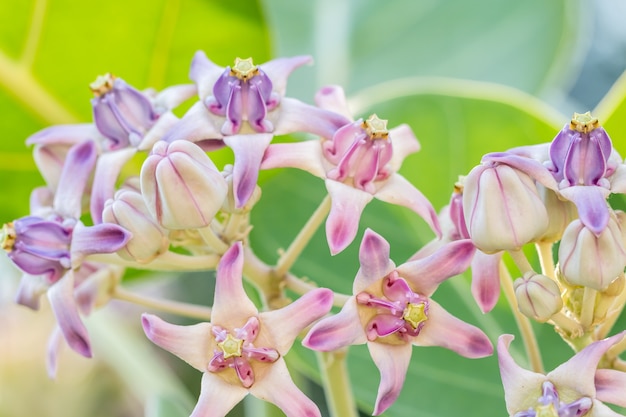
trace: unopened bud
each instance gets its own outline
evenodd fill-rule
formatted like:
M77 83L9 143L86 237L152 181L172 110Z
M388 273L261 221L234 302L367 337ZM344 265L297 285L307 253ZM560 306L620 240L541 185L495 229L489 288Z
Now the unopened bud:
M560 240L565 229L571 222L578 217L578 212L576 207L571 201L562 199L553 191L537 183L537 189L547 211L549 223L546 230L539 240L543 242L548 242L552 243Z
M525 315L540 322L544 322L548 320L562 309L563 303L558 285L551 278L530 271L525 273L523 277L517 279L514 283L515 293L518 304L519 310Z
M115 194L114 198L106 201L103 213L103 222L118 224L132 233L133 237L127 242L126 246L117 252L122 258L135 261L139 263L148 263L161 254L168 250L169 241L165 231L159 226L148 210L140 193L122 189Z
M151 154L143 164L141 172L141 187L143 198L151 214L158 222L162 226L168 229L194 229L208 226L221 207L228 192L228 187L222 175L208 156L200 147L190 141L178 140L171 143L161 141L156 143Z

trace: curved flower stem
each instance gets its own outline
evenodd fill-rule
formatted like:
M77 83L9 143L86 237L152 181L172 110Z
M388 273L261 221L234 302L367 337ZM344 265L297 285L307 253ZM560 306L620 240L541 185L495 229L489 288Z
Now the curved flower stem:
M174 314L181 316L200 319L206 321L210 321L211 317L211 310L210 308L197 305L155 298L142 295L129 291L117 285L111 294L113 298L154 309Z
M580 318L580 322L585 332L589 331L593 321L597 295L597 290L587 287L584 288L583 297Z
M536 245L538 255L541 267L542 274L549 277L556 282L555 266L552 254L552 243L546 242L537 242Z
M292 242L286 251L282 254L277 263L275 269L275 274L280 277L284 275L293 265L299 256L330 211L331 205L331 200L329 195L326 196Z
M332 352L316 352L316 355L322 379L322 384L327 401L330 417L358 417L358 412L354 400L346 364L346 350L339 350Z
M508 251L513 260L517 267L520 271L522 275L527 272L535 271L531 265L522 250L516 250L514 251Z
M596 334L598 340L605 338L613 327L620 316L623 310L626 305L626 285L622 290L620 294L613 300L612 306L615 306L615 309L609 309L609 312L606 318L598 328Z
M196 229L206 244L213 250L221 255L227 251L229 247L216 233L210 225L203 228Z
M215 269L220 259L220 255L212 254L194 256L184 255L169 251L162 254L150 262L143 264L127 260L122 258L116 254L97 254L88 256L85 260L111 264L138 269L147 270L170 271L191 271Z
M532 367L533 371L544 374L544 370L540 352L536 338L529 319L519 311L511 276L503 261L500 263L500 279L503 290L523 339L526 352Z

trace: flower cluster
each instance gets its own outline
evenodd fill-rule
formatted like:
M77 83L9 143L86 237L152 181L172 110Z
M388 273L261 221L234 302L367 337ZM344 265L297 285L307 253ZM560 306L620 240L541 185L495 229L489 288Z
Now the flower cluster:
M416 346L439 346L472 360L493 354L492 340L481 329L450 313L434 299L438 286L471 268L473 296L484 314L495 308L503 288L529 347L534 339L527 318L552 325L577 354L556 370L543 376L536 350L528 349L534 372L520 369L509 355L510 334L499 337L498 353L508 412L513 416L612 416L601 400L624 406L620 391L626 385L620 353L626 349L623 332L607 338L626 302L626 215L606 202L611 193L626 193L626 166L605 131L589 113L575 115L552 142L489 154L456 184L449 205L438 214L426 196L398 172L404 159L421 148L408 124L392 127L375 113L361 118L350 113L342 87L326 85L309 104L287 96L287 79L293 70L312 61L308 56L280 58L257 66L252 59L235 59L233 66L222 68L197 51L191 62L190 77L193 83L169 87L160 92L141 91L110 73L97 78L92 87L92 123L48 127L27 139L46 185L32 191L30 213L2 227L2 247L23 274L16 302L37 310L41 294L47 294L58 323L48 354L49 373L54 376L60 337L77 353L90 358L92 345L81 318L114 298L142 304L147 298L130 296L122 278L127 267L159 271L216 270L214 302L211 308L156 299L144 304L203 321L190 326L174 325L148 312L140 320L148 340L179 357L202 373L201 393L191 416L224 416L249 393L278 406L288 417L321 416L320 408L293 383L285 358L299 336L305 348L335 354L351 345L365 344L381 376L372 414L379 415L391 407L400 394ZM338 255L357 239L364 209L373 199L405 207L425 221L435 238L398 267L390 258L390 243L368 227L360 240L359 261L350 296L315 286L315 277L297 277L292 267L319 225L324 221L329 254ZM324 180L327 197L274 266L258 259L250 242L251 213L261 197L259 170L298 168ZM210 154L227 145L234 153L233 163L218 168ZM531 243L539 249L540 269L528 261L523 250ZM273 144L274 137L292 133L305 133L307 140ZM519 279L512 281L503 258L507 252L519 270ZM354 407L331 409L333 416L356 416ZM257 291L256 304L245 291L244 280ZM143 161L139 172L129 173L132 159ZM176 108L190 99L192 104L184 114ZM581 372L580 382L571 378L574 370ZM558 243L556 265L551 250Z

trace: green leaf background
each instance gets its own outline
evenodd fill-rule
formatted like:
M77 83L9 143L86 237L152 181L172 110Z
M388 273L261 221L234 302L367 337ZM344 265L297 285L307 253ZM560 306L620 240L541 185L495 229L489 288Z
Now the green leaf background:
M259 63L280 55L312 54L316 65L299 69L291 76L288 93L310 103L317 88L332 83L344 86L356 117L377 113L393 126L407 122L418 136L423 150L407 158L400 172L420 188L438 210L446 204L457 176L468 172L486 152L550 141L570 115L541 101L567 89L576 76L585 53L582 2L569 0L509 2L494 0L388 0L242 1L210 0L111 1L101 5L63 0L39 0L3 3L0 12L0 110L0 182L3 188L0 216L7 221L27 214L29 192L42 181L23 142L29 135L51 124L91 121L89 83L100 73L112 72L139 88L158 88L186 82L192 54L200 48L219 65L229 65L235 56L252 56ZM439 348L416 348L402 395L384 416L491 416L506 414L495 357L471 361ZM367 226L389 239L392 259L399 265L433 237L423 221L404 208L391 207L374 200L366 209L356 241L344 252L331 258L321 229L293 268L294 272L341 293L349 293L357 268L358 241ZM297 170L279 170L261 175L263 195L253 213L252 246L266 262L275 262L279 249L286 248L325 194L322 181ZM185 365L168 359L167 365L146 358L142 339L117 337L116 352L128 352L144 359L140 368L130 368L104 350L100 356L140 402L148 402L147 416L186 415L194 401L180 391L181 385L197 396L199 375L182 370ZM517 333L507 306L503 299L491 314L482 315L469 295L469 278L460 275L443 284L433 298L457 316L484 329L494 343L501 333ZM379 378L364 346L350 348L349 365L355 396L365 415L371 413ZM625 149L626 81L624 76L596 110L623 156ZM547 370L572 356L567 347L548 326L536 326ZM314 355L296 344L288 359L298 383L304 387L319 379ZM28 415L28 402L14 415L2 408L8 392L17 396L28 377L15 381L0 367L0 416ZM171 379L172 388L151 396L141 386L152 367L160 367L160 378ZM96 334L112 337L104 320L95 322ZM520 338L513 343L512 353L525 365ZM214 155L218 167L233 157L227 150ZM238 406L230 415L243 415L245 406ZM319 391L311 387L310 394L321 401ZM43 357L46 346L33 346Z

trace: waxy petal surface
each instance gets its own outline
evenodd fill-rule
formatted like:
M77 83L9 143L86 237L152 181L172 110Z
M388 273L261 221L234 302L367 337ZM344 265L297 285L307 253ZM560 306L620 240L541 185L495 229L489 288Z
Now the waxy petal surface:
M373 415L379 415L391 406L396 400L399 395L404 383L412 352L412 348L411 344L390 345L373 342L369 342L367 345L371 356L373 360L380 372L381 379L378 391Z
M190 417L222 417L226 416L228 412L248 394L248 390L242 387L231 385L218 376L209 372L205 372L202 377L200 395L197 403Z
M486 254L479 250L476 250L471 265L472 276L471 289L472 294L482 312L487 313L491 311L495 306L500 295L500 263L503 253L502 251L494 254Z
M360 268L354 281L353 286L353 293L356 294L364 290L377 281L382 279L394 269L395 265L390 259L390 245L383 237L370 229L366 229L359 250L359 256Z
M349 345L366 343L367 339L358 315L356 297L350 297L346 302L339 313L328 317L315 324L303 340L303 345L311 349L322 351L332 351Z
M609 369L598 369L595 374L595 380L596 396L600 401L615 404L626 408L626 372Z
M325 168L323 164L322 148L319 140L309 140L304 142L274 144L270 145L265 152L263 158L261 165L261 169L266 169L292 167L301 169L321 178L325 178L326 174Z

